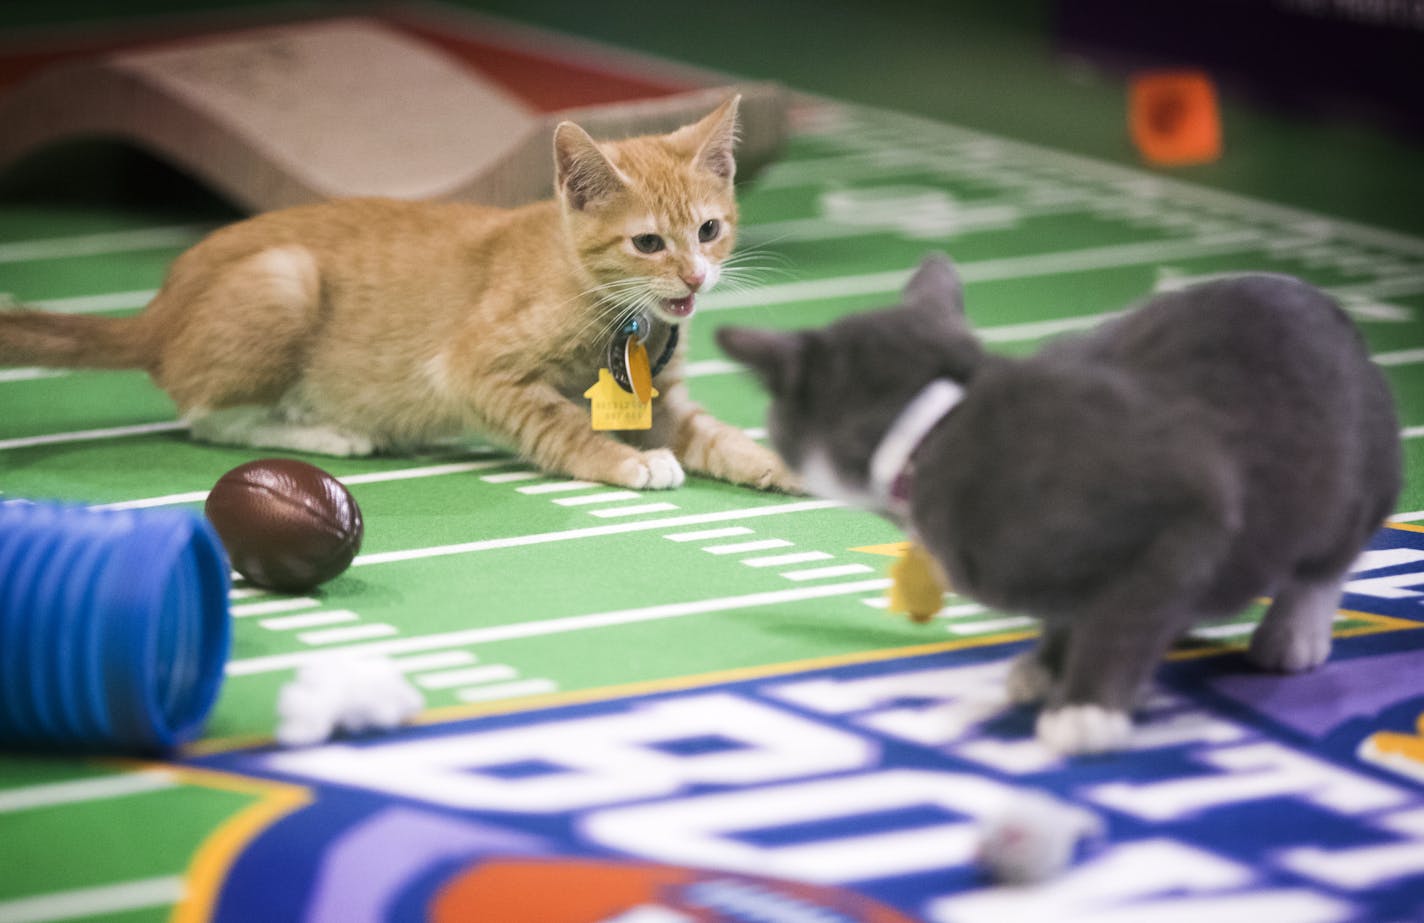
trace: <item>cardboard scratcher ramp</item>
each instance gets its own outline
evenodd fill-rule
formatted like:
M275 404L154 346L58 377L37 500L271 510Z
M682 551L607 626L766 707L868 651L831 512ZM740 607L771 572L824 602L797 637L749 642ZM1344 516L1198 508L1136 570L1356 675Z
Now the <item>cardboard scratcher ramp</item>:
M774 157L787 132L787 93L772 83L727 86L549 114L534 111L502 87L424 43L367 19L341 19L255 30L138 51L119 52L48 69L0 99L0 169L48 145L69 139L107 137L127 140L175 164L254 212L335 197L359 195L468 200L511 206L547 197L552 193L552 131L559 121L571 118L601 140L668 131L705 115L732 92L742 92L739 173L748 176Z

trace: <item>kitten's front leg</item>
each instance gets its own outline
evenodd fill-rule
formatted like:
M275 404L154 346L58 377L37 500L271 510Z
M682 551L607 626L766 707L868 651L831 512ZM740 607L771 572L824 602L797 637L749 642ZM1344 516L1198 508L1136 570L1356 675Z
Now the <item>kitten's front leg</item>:
M1346 574L1313 580L1293 579L1282 586L1251 639L1248 658L1264 669L1288 673L1296 673L1314 669L1325 662L1331 650L1333 625L1339 606Z
M801 482L776 453L756 442L742 430L720 421L688 398L685 387L679 382L666 386L666 393L654 405L654 429L642 437L643 444L668 446L682 463L690 470L733 483L792 493L804 492Z
M1118 750L1125 746L1131 734L1130 713L1157 666L1186 621L1176 609L1154 611L1146 606L1103 609L1073 618L1066 635L1061 675L1039 716L1035 734L1042 743L1064 755L1094 754Z
M1036 646L1015 658L1011 665L1006 681L1006 690L1009 701L1016 705L1027 705L1040 703L1050 698L1061 674L1068 633L1067 627L1059 620L1043 622L1040 638Z
M592 430L588 410L575 405L551 385L537 381L503 383L485 387L479 423L490 435L511 442L524 458L548 472L638 489L666 489L680 486L686 477L674 454L666 448L641 451L603 432Z

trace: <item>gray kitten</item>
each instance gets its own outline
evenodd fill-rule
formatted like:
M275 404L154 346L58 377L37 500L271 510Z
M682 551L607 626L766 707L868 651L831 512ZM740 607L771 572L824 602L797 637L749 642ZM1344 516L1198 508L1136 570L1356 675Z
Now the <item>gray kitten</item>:
M1042 618L1041 643L1012 666L1008 694L1017 702L1044 701L1036 729L1039 740L1063 753L1098 752L1122 747L1130 733L1129 711L1165 651L1193 622L1231 617L1264 593L1275 597L1251 641L1250 657L1263 668L1288 672L1311 670L1328 658L1334 617L1348 567L1394 505L1401 483L1401 445L1391 394L1350 320L1328 296L1298 280L1273 274L1236 277L1159 295L1086 335L1054 341L1029 359L986 354L967 324L958 276L947 258L931 257L918 268L898 307L844 318L825 329L793 333L727 328L717 334L724 351L756 371L772 395L770 430L774 445L812 490L889 515L926 547L959 592L1001 609Z

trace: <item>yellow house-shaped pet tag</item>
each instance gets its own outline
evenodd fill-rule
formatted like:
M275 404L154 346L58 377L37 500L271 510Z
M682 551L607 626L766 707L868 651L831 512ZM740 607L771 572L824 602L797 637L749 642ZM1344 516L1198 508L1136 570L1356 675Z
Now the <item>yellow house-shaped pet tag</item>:
M652 398L660 393L654 388L650 388L650 399L646 402L623 390L614 379L609 368L600 368L598 382L585 391L583 397L591 399L592 429L597 430L646 430L652 427Z

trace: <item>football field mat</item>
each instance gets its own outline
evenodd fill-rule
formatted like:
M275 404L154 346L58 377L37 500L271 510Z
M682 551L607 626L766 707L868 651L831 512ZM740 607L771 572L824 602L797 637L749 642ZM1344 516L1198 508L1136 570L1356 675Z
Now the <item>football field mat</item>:
M885 611L886 569L903 537L879 518L815 498L772 495L692 477L680 490L638 492L547 476L479 441L423 456L352 459L302 456L345 481L366 517L365 544L349 572L308 595L271 594L237 581L232 596L234 639L222 693L203 738L169 760L0 755L0 922L78 919L649 921L1404 920L1424 915L1424 564L1424 240L1229 194L937 122L827 102L803 102L784 156L742 192L740 245L765 267L754 289L707 294L688 333L692 395L719 417L761 436L765 399L753 380L719 354L712 333L723 323L799 329L892 301L921 255L942 249L960 266L970 318L992 350L1018 354L1100 322L1151 291L1246 269L1295 274L1333 292L1355 319L1398 396L1408 480L1395 517L1356 565L1337 623L1336 653L1321 671L1289 679L1254 673L1239 654L1259 612L1197 630L1171 655L1127 753L1094 759L1059 760L1032 741L1033 712L1004 704L1006 663L1036 634L1032 620L952 596L927 627ZM266 453L189 442L166 397L141 374L32 369L0 369L0 493L129 508L201 506L207 490L228 469ZM180 251L237 214L208 199L174 206L0 203L0 291L49 310L120 315L140 309ZM426 696L427 707L409 730L289 751L272 744L277 692L305 662L354 655L390 658ZM1106 834L1072 870L1037 887L991 887L974 864L985 822L1032 790L1101 815Z

